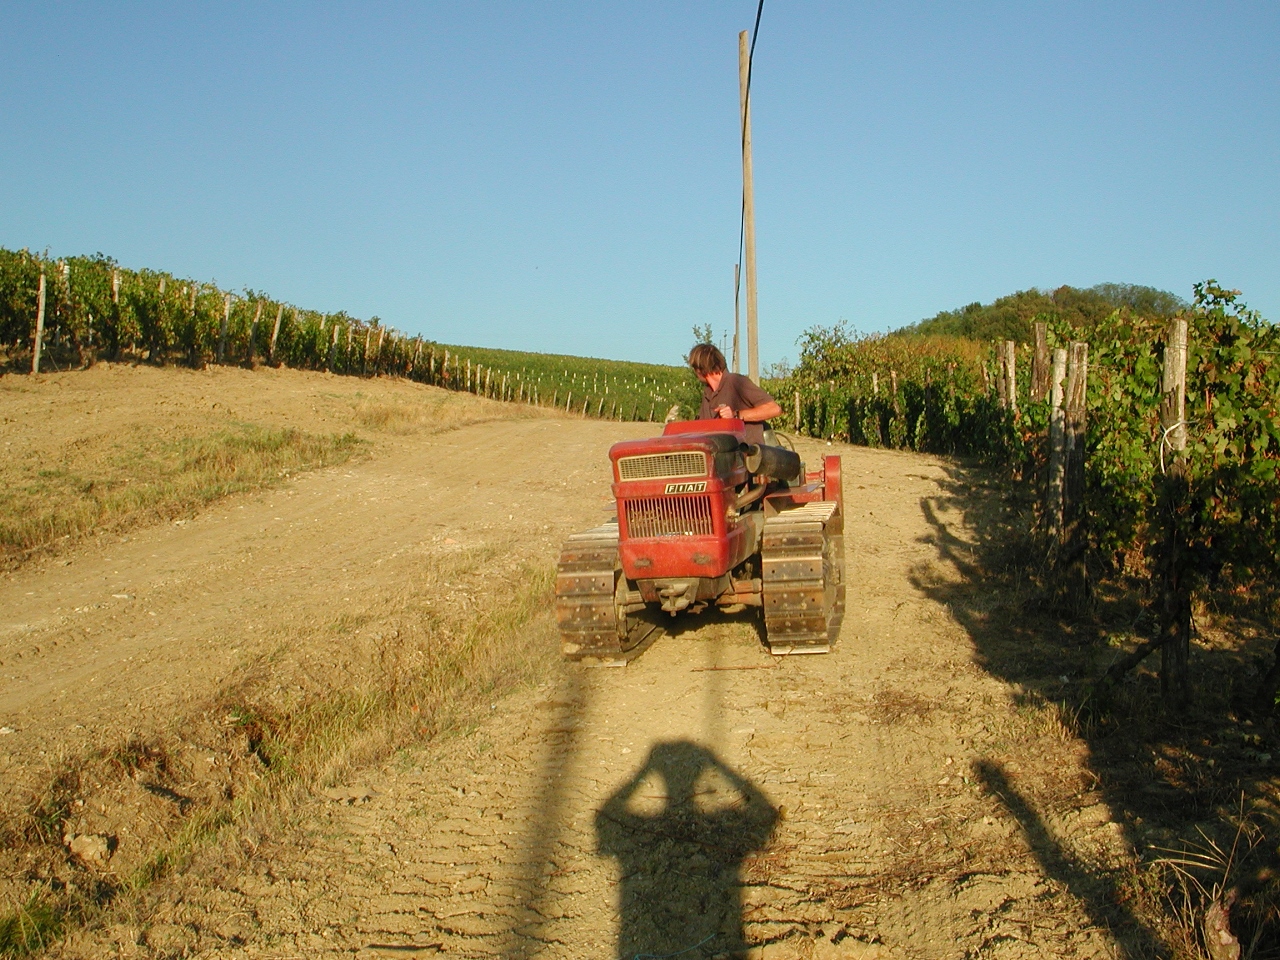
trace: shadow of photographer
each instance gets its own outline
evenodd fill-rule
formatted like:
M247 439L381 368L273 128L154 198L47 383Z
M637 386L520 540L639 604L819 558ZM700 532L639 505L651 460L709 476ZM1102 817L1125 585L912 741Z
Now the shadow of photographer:
M743 938L740 870L745 857L766 845L779 815L755 786L720 761L711 751L688 740L656 743L642 768L600 808L594 820L600 853L617 858L621 867L620 916L617 956L626 960L653 960L681 956L744 956L748 947Z

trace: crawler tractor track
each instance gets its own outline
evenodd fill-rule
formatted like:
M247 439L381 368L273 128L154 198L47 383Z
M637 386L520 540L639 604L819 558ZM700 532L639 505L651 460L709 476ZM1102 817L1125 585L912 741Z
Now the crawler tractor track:
M562 651L566 657L597 665L622 666L639 654L655 639L661 628L643 619L627 615L620 589L625 592L626 584L618 564L618 525L609 523L569 537L563 546L557 571L556 592L556 613L562 640Z
M844 611L845 600L842 516L836 502L824 501L810 503L768 518L765 523L761 553L767 643L772 654L827 653L838 632Z

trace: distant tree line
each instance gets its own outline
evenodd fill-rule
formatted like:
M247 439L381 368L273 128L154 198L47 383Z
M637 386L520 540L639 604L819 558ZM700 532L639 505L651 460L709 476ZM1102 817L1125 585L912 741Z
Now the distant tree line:
M947 335L982 341L1011 340L1021 343L1028 342L1033 321L1042 321L1057 325L1064 324L1085 334L1119 310L1132 316L1153 319L1168 319L1188 308L1188 303L1174 294L1144 285L1105 283L1085 289L1064 285L1048 292L1033 288L1000 297L990 304L972 303L958 309L940 312L934 316L894 332L898 334Z

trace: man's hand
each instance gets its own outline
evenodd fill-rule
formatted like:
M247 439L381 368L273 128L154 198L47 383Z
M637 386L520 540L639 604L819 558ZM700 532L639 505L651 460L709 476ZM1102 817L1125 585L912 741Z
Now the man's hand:
M715 411L718 417L726 419L734 419L738 415L727 405L721 404L723 405L718 406Z

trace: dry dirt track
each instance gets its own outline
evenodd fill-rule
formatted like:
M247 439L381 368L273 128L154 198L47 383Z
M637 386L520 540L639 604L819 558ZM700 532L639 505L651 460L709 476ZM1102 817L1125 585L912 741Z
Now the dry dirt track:
M188 521L146 529L10 576L0 586L0 676L0 722L22 731L4 760L12 764L87 742L103 726L148 727L232 679L238 665L269 650L282 627L336 617L401 576L405 562L429 554L497 546L517 558L532 550L551 557L562 534L585 522L598 522L608 504L608 483L595 468L618 432L638 433L636 426L536 419L489 423L400 446L367 462L319 471L269 493L233 498ZM342 636L311 637L313 656L340 663L348 653ZM265 648L254 635L270 637Z
M981 665L972 640L941 598L964 585L967 531L953 491L983 496L955 467L929 457L809 443L800 452L844 456L849 599L841 640L831 656L770 659L747 616L683 621L626 670L558 669L555 681L495 703L484 721L460 735L408 748L354 785L373 797L351 805L317 796L287 835L255 843L253 851L209 851L169 887L155 917L76 935L54 955L258 957L385 956L707 957L753 951L766 957L1117 957L1086 868L1111 866L1129 855L1108 811L1088 789L1083 746ZM605 451L612 440L648 434L647 426L536 419L482 424L387 446L367 461L303 477L276 491L232 499L181 526L158 527L11 575L0 587L0 722L20 730L4 744L10 769L27 772L104 724L155 723L231 677L263 635L387 588L411 557L489 543L498 562L551 561L565 532L598 522L609 503ZM342 660L345 637L307 636L314 656Z

